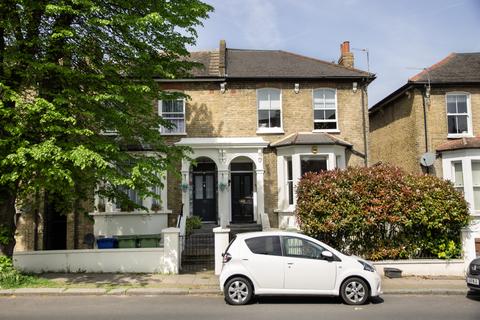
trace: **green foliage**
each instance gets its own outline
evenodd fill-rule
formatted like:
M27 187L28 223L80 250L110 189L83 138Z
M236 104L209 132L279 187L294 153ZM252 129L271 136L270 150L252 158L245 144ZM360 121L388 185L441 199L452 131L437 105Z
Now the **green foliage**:
M94 186L99 186L98 193L104 197L137 207L124 193L127 188L135 189L141 196L160 197L151 190L152 185L161 185L160 171L176 172L176 165L186 154L186 149L166 144L158 126L173 127L170 122L157 115L154 105L157 99L178 98L181 94L162 91L155 79L170 79L186 77L195 64L184 59L188 54L187 47L195 44L197 27L213 8L197 0L168 1L164 0L122 0L118 1L90 0L69 0L31 1L9 0L0 2L0 188L7 189L13 198L25 203L33 199L31 195L47 190L56 196L67 210L91 196ZM1 216L6 210L0 210L0 221L13 221L13 217ZM148 150L150 154L126 152L132 150ZM0 205L13 206L14 200ZM113 130L114 135L102 134Z
M200 229L202 225L201 220L201 218L197 216L191 216L186 218L186 235L190 235L193 231L195 229Z
M9 232L8 228L3 225L0 225L0 245L7 245L10 240L11 236L10 232Z
M4 289L22 287L31 287L51 285L48 280L39 278L35 276L25 275L17 271L14 267L11 258L4 256L0 256L0 289Z
M398 168L386 165L367 168L349 168L345 170L326 171L319 174L309 173L302 178L298 186L297 214L300 226L304 232L325 242L340 250L362 256L373 260L406 258L435 255L439 258L449 258L458 257L461 253L460 229L468 224L469 218L468 206L462 194L456 191L450 182L428 175L419 175L407 174Z

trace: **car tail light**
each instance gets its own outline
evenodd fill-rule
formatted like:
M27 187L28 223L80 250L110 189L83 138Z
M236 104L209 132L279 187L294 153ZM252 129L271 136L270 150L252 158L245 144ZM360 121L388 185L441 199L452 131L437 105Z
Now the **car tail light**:
M223 256L223 263L225 263L229 262L232 258L232 257L229 253L225 253L221 256Z

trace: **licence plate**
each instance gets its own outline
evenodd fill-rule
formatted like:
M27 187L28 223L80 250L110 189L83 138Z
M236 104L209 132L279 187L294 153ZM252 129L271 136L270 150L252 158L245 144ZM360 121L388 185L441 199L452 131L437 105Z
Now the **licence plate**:
M479 279L475 278L473 278L467 277L467 283L475 285L479 285Z

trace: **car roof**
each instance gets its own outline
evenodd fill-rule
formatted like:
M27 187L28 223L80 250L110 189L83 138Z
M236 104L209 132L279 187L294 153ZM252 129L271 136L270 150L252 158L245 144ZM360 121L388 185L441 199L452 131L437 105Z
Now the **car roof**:
M246 239L254 237L265 236L293 236L308 237L305 235L297 232L285 231L281 231L275 230L277 231L261 231L244 233L240 233L236 235L237 240L238 239Z

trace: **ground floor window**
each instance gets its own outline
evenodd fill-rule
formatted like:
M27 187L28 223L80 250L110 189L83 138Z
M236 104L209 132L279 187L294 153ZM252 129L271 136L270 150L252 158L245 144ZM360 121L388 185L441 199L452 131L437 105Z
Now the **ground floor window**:
M480 161L472 161L472 175L473 195L474 209L480 211Z
M464 186L463 171L462 162L460 161L456 161L452 163L454 175L453 173L453 183L456 190L463 193L464 191Z
M480 257L480 238L476 238L475 241L475 247L476 257Z
M302 177L305 173L309 172L318 173L322 171L327 170L327 158L324 156L302 156L301 159L301 173Z

